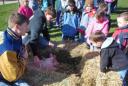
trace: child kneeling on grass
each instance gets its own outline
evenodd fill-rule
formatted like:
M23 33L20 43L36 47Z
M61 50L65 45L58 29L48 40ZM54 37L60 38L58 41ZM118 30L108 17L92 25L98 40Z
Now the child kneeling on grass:
M122 50L120 49L118 44L112 37L106 38L104 34L100 31L96 31L96 32L91 34L89 38L91 42L93 45L94 46L99 47L101 48L100 55L101 56L100 63L100 68L101 72L104 72L105 73L109 71L117 71L121 78L123 82L123 86L127 86L128 84L127 77L128 71L127 73L128 69L128 59Z

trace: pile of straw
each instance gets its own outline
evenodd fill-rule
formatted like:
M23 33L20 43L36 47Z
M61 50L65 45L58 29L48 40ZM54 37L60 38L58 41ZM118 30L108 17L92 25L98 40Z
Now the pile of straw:
M29 82L31 86L122 86L122 82L119 77L117 73L111 71L105 74L105 73L100 72L100 57L98 52L89 52L89 50L87 49L85 44L72 43L68 43L64 44L61 44L57 46L58 47L54 49L48 48L42 51L42 55L46 57L48 52L52 52L56 55L57 59L58 60L60 64L57 71L49 72L42 70L39 69L29 64L26 72L23 78L24 79ZM30 61L32 61L31 59Z
M52 48L46 48L46 49L42 51L42 55L43 57L47 56L49 52L51 52L55 54L60 64L58 68L58 70L52 72L46 71L43 70L35 67L32 62L33 60L31 59L28 66L24 76L23 79L24 79L29 83L30 83L31 86L77 86L79 83L80 79L81 78L77 76L79 71L78 69L77 71L77 67L80 62L80 61L82 57L83 53L80 53L82 49L82 52L86 50L83 46L85 45L81 44L75 43L70 44L72 43L68 43L63 47L58 47L54 49ZM75 55L71 53L75 53L77 50L78 55L77 56L73 56L71 55ZM81 50L80 48L81 46Z
M115 72L109 71L111 72L105 73L100 72L100 55L99 57L98 52L92 52L90 53L89 53L86 55L85 56L82 60L80 64L81 64L82 67L83 65L83 69L81 71L82 74L81 75L80 86L122 86L122 81L120 79L119 75Z

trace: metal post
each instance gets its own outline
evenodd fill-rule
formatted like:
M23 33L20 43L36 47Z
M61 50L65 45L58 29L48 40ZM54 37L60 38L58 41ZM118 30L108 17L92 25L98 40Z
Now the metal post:
M20 8L20 1L18 0L18 5Z
M3 6L5 3L5 1L3 0Z

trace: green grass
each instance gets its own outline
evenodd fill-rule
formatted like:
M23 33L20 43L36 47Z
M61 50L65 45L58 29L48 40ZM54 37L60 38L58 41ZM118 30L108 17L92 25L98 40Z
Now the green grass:
M18 4L8 4L4 5L0 5L0 31L4 30L7 26L7 22L8 16L13 12L11 11L16 11L18 7ZM112 24L110 31L110 33L113 33L115 29L116 26L117 28L117 24L116 19L117 15L127 10L128 12L128 4L127 6L128 0L118 0L118 7L116 12L111 14ZM51 40L54 41L60 42L61 40L61 31L57 29L52 29L50 30L49 31L51 36Z
M7 21L9 16L12 12L17 10L18 6L18 4L6 4L4 5L0 5L0 31L4 30L7 26Z
M117 15L123 12L127 12L126 11L128 12L128 4L127 6L128 0L118 0L118 7L116 11L116 12L111 14L112 25L111 26L110 33L113 33L115 29L116 26L117 28L117 20L116 22Z

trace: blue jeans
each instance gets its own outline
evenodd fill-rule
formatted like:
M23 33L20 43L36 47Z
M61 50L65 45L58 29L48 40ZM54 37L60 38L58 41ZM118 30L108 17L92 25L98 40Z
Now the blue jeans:
M57 16L56 21L56 25L60 25L60 19L61 11L57 11Z
M81 34L79 40L80 38L80 42L82 42L82 43L86 41L85 36L86 35Z
M111 6L112 4L113 3L106 2L108 7L108 9L107 14L110 15L112 10Z
M128 71L128 69L124 70L122 70L117 72L120 76L120 77L123 82L123 86L127 86L127 84L125 78L126 74Z
M11 85L3 81L0 81L0 86L31 86L29 85L25 82L21 80L19 80L17 81L13 84L11 84Z
M47 41L44 37L40 35L39 40L39 45L42 49L43 48L49 45L49 41ZM23 44L27 45L28 43L29 45L29 41L30 37L29 36L25 36L22 40Z

